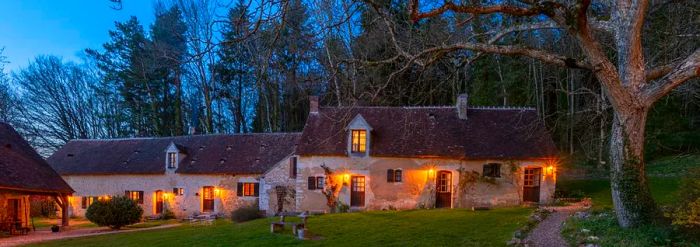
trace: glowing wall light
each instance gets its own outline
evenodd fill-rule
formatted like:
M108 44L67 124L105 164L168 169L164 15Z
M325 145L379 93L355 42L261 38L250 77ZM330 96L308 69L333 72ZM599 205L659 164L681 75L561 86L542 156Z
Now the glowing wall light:
M545 168L545 173L547 176L551 176L554 175L555 171L556 170L554 166L550 165Z

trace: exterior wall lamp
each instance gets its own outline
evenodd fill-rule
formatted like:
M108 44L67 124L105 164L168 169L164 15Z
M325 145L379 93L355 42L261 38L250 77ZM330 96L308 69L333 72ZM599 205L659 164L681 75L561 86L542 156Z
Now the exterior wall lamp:
M432 168L428 170L428 178L429 180L434 178L435 174L434 168L433 170Z
M551 176L554 175L555 171L556 170L554 166L550 165L545 168L545 173L547 176Z
M219 197L221 193L220 189L219 188L215 188L214 191L214 195L217 197Z

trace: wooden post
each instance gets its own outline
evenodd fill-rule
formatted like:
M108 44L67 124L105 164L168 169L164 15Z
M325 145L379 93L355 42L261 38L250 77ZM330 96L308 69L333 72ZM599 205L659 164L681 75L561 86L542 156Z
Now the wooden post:
M60 195L55 196L54 198L57 204L61 207L61 211L62 215L61 225L65 227L69 226L69 214L68 209L69 211L69 205L68 196L59 194Z

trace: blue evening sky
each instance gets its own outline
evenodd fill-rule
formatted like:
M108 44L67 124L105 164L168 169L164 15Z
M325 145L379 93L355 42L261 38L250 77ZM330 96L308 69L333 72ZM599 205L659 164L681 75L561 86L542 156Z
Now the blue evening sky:
M3 54L10 63L6 65L6 72L27 66L30 60L39 55L56 55L71 61L80 61L80 57L85 48L101 49L103 43L109 41L108 31L114 29L114 21L126 21L131 16L136 16L146 30L155 18L153 12L153 0L123 0L123 8L119 10L111 9L112 3L108 0L8 0L1 3L0 10L0 46L5 48Z

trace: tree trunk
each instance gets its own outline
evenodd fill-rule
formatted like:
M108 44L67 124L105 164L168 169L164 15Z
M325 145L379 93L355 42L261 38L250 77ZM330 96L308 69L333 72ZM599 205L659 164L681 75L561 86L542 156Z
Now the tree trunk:
M637 226L654 221L658 215L658 210L651 196L644 168L644 140L645 124L649 108L633 109L615 109L614 117L611 135L610 157L611 187L613 203L619 224L625 228Z

